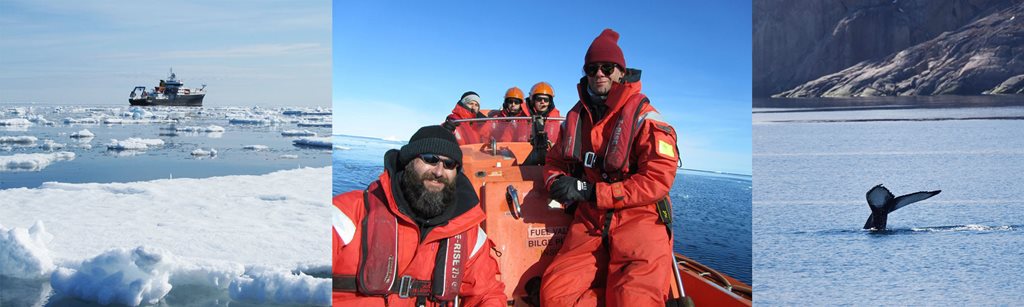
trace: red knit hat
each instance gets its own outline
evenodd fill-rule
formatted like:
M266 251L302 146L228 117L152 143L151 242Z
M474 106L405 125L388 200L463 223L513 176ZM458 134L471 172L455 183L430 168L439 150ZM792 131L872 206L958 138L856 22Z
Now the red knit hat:
M604 29L600 35L594 39L587 52L585 58L585 65L597 62L605 62L618 64L622 69L626 69L625 60L623 54L617 43L619 37L618 33L611 29Z

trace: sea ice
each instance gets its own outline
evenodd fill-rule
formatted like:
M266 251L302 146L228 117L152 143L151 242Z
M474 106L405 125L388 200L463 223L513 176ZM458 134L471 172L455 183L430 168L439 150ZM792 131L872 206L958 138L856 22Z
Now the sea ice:
M332 123L330 122L322 122L306 121L302 121L297 124L297 126L302 127L332 127Z
M11 119L0 119L0 126L28 126L33 124L28 120L23 118L22 118L15 118Z
M326 306L331 305L331 295L332 287L330 279L316 278L302 273L294 274L288 270L259 266L251 269L243 276L233 281L229 287L229 293L232 299L263 304L292 304Z
M111 142L107 144L108 149L113 150L144 150L151 146L160 146L164 145L164 141L160 139L150 139L132 138L126 139L128 140L119 141L116 139L111 139Z
M317 133L307 130L286 130L281 132L282 137L283 136L311 136L313 137L317 136Z
M244 149L256 151L260 151L267 150L270 148L266 145L246 145L242 147Z
M202 148L198 148L194 150L191 153L192 156L216 156L217 154L217 150L212 148L209 150L203 150Z
M0 198L6 202L0 209L0 220L17 222L39 218L49 224L58 223L44 231L40 222L27 233L36 236L35 242L48 242L51 264L48 269L31 263L48 263L39 256L25 257L24 248L13 249L4 240L0 248L0 265L5 275L29 275L43 278L48 271L55 270L50 276L51 287L62 294L103 304L114 303L132 305L159 303L174 286L192 285L225 290L234 300L265 303L329 305L331 280L290 272L313 267L330 269L329 245L325 245L322 238L329 237L330 228L323 216L328 216L330 167L281 171L259 176L242 175L198 179L184 178L125 183L79 184L48 182L35 189L0 189ZM18 244L34 251L46 251L44 244ZM4 252L17 251L18 259L3 259ZM46 232L53 233L52 240L47 238Z
M332 142L330 137L304 137L295 140L292 142L296 145L332 148Z
M298 159L298 155L290 154L284 154L279 156L282 159Z
M97 124L101 121L99 119L89 117L91 118L78 118L80 119L72 118L66 118L63 120L65 124Z
M171 290L172 286L169 281L172 264L165 260L171 254L156 248L142 246L130 250L122 248L110 250L83 262L78 269L60 267L51 276L51 284L55 290L64 294L105 305L116 303L132 306L137 306L143 303L155 304Z
M92 132L87 129L82 130L74 133L70 135L70 137L75 138L91 138L96 136Z
M15 144L21 144L26 145L35 143L38 139L33 136L0 136L0 143Z
M8 229L0 224L0 275L26 279L38 279L43 278L56 268L46 245L54 238L46 231L42 221L37 221L31 228L27 229L15 227Z
M64 148L67 144L60 143L56 143L55 141L47 139L42 142L44 143L40 145L40 148L44 150L51 151Z
M47 153L15 154L12 156L0 156L0 172L9 171L38 171L43 169L54 162L59 161L73 160L76 157L74 152L63 152Z

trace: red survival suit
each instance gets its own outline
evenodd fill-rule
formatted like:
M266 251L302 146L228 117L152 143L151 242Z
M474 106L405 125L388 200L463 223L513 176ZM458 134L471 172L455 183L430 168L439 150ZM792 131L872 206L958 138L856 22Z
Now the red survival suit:
M545 177L547 188L561 175L567 175L596 184L596 202L577 202L572 223L563 245L542 277L542 306L593 306L599 304L610 306L664 306L672 279L672 241L656 210L656 203L668 195L676 174L678 156L675 132L648 103L635 103L646 98L640 91L639 71L634 70L624 83L613 83L605 103L607 107L604 116L594 123L592 110L583 101L590 100L585 76L578 86L580 100L568 115L559 140L546 155ZM611 152L607 149L620 149L620 157L629 157L622 170L604 169ZM572 157L571 139L579 139L582 153L593 152L596 158L589 167L584 165L585 157ZM620 133L618 148L607 148L615 137L614 132L621 119L624 125L636 124ZM574 137L570 122L573 112L578 112L581 135ZM629 100L634 100L636 119L626 119L622 115ZM628 130L635 131L631 144L624 141Z
M489 137L485 140L481 134L481 131L484 126L484 122L461 122L453 132L459 144L459 145L474 144L489 141ZM486 116L478 112L475 113L471 110L459 103L456 103L456 105L453 109L451 114L447 116L446 121L450 121L463 119L482 118L486 118Z
M397 160L398 150L392 150L385 154L385 172L365 191L354 191L337 195L333 200L333 269L334 288L332 298L333 306L412 306L419 300L432 307L439 304L430 298L440 286L449 296L458 295L461 306L505 306L504 284L496 278L499 273L497 263L489 252L493 245L479 225L486 217L478 205L479 200L468 179L460 171L457 181L457 205L441 216L454 216L447 220L435 221L436 225L423 229L407 213L409 209L398 186L401 176ZM374 296L365 295L367 280L384 280L385 293ZM380 227L390 222L396 226ZM374 244L368 245L366 239ZM396 269L389 272L388 267Z
M559 137L561 121L557 120L545 120L545 129L548 139L551 143L556 143ZM555 106L553 97L547 111L543 114L538 114L544 117L560 117L560 111ZM533 109L533 102L529 101L527 107L522 109L527 116L532 116L534 112ZM528 124L529 129L528 136L532 131L532 124Z

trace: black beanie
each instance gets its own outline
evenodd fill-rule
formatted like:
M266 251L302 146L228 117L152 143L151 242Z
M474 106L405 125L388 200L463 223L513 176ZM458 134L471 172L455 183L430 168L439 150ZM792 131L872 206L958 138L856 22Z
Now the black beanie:
M401 166L405 166L410 161L421 154L428 153L446 156L457 161L461 166L462 160L462 153L455 137L453 133L439 125L421 127L410 139L408 144L401 147L399 154L399 161Z

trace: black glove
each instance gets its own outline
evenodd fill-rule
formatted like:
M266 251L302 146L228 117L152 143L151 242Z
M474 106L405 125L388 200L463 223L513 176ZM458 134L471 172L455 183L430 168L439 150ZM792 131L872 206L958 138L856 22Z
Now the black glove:
M441 126L452 132L454 132L456 128L459 124L458 122L450 121L445 121Z
M582 181L570 176L563 176L558 178L552 183L549 191L551 198L563 203L573 201L592 201L596 200L596 192L592 183Z

